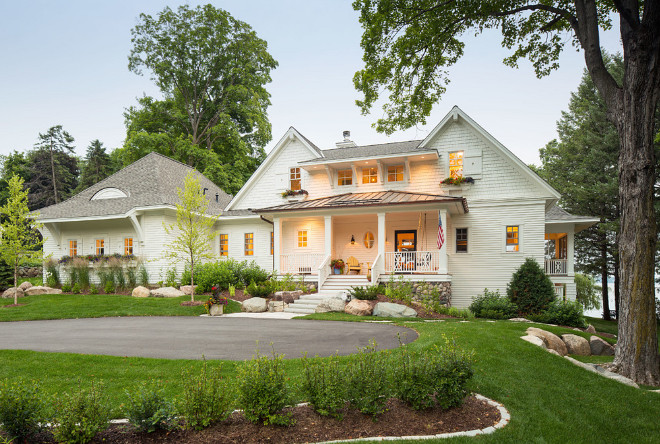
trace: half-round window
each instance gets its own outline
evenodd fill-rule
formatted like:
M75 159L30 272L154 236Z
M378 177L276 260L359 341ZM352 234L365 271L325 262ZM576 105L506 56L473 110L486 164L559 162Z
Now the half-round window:
M366 232L364 236L364 243L365 247L369 249L373 247L374 243L374 236L372 232Z
M128 197L125 192L117 188L112 187L108 187L100 190L92 196L91 200L99 200L108 199L123 198Z

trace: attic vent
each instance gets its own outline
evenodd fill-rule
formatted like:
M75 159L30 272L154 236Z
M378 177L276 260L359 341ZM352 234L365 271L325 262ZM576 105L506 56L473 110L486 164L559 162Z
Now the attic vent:
M336 144L337 148L341 148L352 147L358 146L351 140L350 139L350 131L346 130L344 130L342 134L343 138L342 142L337 142Z
M219 195L217 192L215 195L215 201L218 202L219 202Z
M125 192L117 188L111 187L102 189L94 194L90 200L102 200L107 199L124 198L129 196Z

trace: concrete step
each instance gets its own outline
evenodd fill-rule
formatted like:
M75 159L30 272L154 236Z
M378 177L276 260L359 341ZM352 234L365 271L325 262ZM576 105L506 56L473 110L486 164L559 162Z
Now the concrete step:
M284 312L289 313L309 314L313 314L315 311L311 309L295 308L293 308L290 306L286 308L285 307Z

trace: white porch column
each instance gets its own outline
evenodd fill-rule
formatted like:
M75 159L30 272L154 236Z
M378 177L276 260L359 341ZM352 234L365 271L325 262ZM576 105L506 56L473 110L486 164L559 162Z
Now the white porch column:
M440 209L439 214L440 219L441 219L444 236L444 242L439 252L439 274L448 274L448 266L447 247L448 237L447 214L447 209Z
M574 276L574 228L571 228L567 233L567 276Z
M274 242L273 249L274 256L273 259L273 263L274 271L281 272L281 243L282 223L281 218L275 217L274 216L273 223Z
M332 255L332 216L328 215L329 216L324 216L324 230L325 228L324 237L324 256Z
M376 254L383 256L384 261L385 247L385 239L386 235L385 224L385 213L377 213L378 224L377 245L378 250Z

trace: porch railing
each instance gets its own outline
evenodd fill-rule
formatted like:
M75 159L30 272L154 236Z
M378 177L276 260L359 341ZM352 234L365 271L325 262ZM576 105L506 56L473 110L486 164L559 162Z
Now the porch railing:
M318 289L320 290L322 286L326 280L330 272L330 267L331 255L326 255L321 262L317 269L318 275Z
M380 275L384 273L384 257L380 254L378 254L373 263L371 270L371 280L372 284L377 283Z
M412 272L437 273L439 269L440 261L440 256L438 251L411 251L407 252L385 252L385 272L389 273L393 272L398 273Z
M545 259L545 273L550 276L555 275L567 275L567 259Z
M280 256L280 273L301 274L317 274L319 266L324 258L324 253L292 253L290 254L284 254Z

